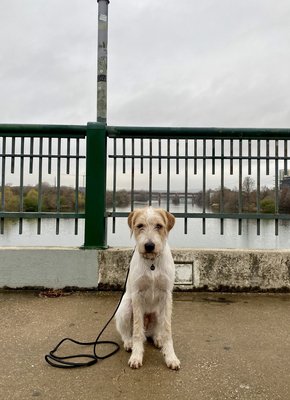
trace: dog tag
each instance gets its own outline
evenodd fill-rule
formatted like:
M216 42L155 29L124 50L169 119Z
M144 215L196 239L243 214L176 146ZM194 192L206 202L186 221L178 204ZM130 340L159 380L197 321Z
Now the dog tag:
M155 270L155 266L152 264L150 268L153 272Z

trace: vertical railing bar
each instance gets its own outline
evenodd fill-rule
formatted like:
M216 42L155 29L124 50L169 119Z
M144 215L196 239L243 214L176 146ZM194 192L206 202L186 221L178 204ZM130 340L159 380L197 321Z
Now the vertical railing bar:
M69 155L70 157L71 143L71 139L69 138L67 138L67 161L66 170L66 174L70 174L70 159Z
M11 152L12 155L11 160L11 174L14 174L15 168L15 155L14 157L15 151L15 144L16 138L14 137L12 137Z
M20 212L23 212L23 208L24 192L24 148L25 144L24 142L25 138L23 137L21 137L21 146L20 165ZM23 230L23 218L19 218L19 234L22 234Z
M117 159L118 158L114 157L113 162L113 191L112 195L113 211L114 213L116 210L116 188L117 170ZM114 156L116 156L117 150L117 140L115 137L113 140L113 152ZM117 218L113 217L112 226L112 233L114 233L115 235L116 229L116 219Z
M230 175L233 175L233 139L231 139L230 142Z
M275 143L275 214L278 214L279 210L279 158L278 160L279 154L279 142L276 138ZM278 220L276 217L275 222L275 235L278 236Z
M144 141L142 137L140 140L140 151L141 155L140 162L140 173L143 174L144 166L144 162L143 158L144 152Z
M241 235L242 233L242 219L239 218L238 221L238 235Z
M184 211L186 216L185 215L184 222L184 234L187 234L187 223L188 201L188 139L185 139L185 203Z
M2 137L2 165L1 184L1 210L4 210L5 208L5 172L6 162L6 137Z
M57 196L57 213L61 212L60 211L61 204L60 203L60 187L61 169L61 138L58 138L58 144L57 149L58 147L57 154ZM56 235L59 235L59 227L60 219L58 218L56 218Z
M76 162L75 181L75 213L77 214L79 211L79 171L79 158L80 140L78 137L76 140ZM78 218L75 218L75 222L74 233L76 236L78 233Z
M248 175L251 175L252 173L252 142L250 138L248 141Z
M268 176L270 174L269 163L269 140L266 140L266 175Z
M215 139L212 139L212 175L215 175Z
M179 139L176 139L176 173L178 176L179 172Z
M239 139L239 196L238 203L239 213L242 213L242 207L243 209L242 200L242 139ZM242 233L242 219L239 218L238 223L238 235L241 235Z
M275 236L278 236L279 232L278 233L279 229L279 220L277 219L275 219Z
M220 212L223 216L224 212L224 139L222 139L221 142L221 184L220 203ZM220 234L223 235L224 233L224 220L222 217L220 220Z
M135 169L135 161L134 157L135 151L135 147L134 138L132 138L131 143L131 211L133 211L134 207L134 187Z
M42 155L43 155L43 137L39 138L39 166L38 185L38 212L41 212L42 208L42 175L43 163L43 159ZM41 218L38 218L37 221L37 234L40 235L41 233Z
M49 137L48 142L48 174L51 174L52 156L51 158L52 154L52 139L53 138Z
M202 191L202 201L203 213L205 213L206 205L205 207L206 199L206 143L207 143L205 139L202 140L203 146L203 160L202 158L203 164L203 172ZM206 222L205 218L203 218L202 223L202 233L205 234L206 234Z
M32 136L30 139L30 154L31 156L29 160L29 173L32 174L33 172L33 160L34 144L34 139Z
M152 204L152 139L149 139L149 206L153 205Z
M260 183L261 173L260 169L261 153L261 142L258 138L257 143L257 181L256 200L256 204L257 212L260 213L260 187L261 181ZM260 235L260 219L257 219L257 235Z
M122 141L123 147L123 174L127 173L126 172L126 161L125 157L126 153L126 140L124 137Z
M75 218L74 234L74 235L78 235L78 229L79 223L78 222L78 218Z
M2 140L2 167L1 186L1 210L4 211L5 209L5 182L6 162L6 137L3 137ZM4 232L4 218L1 218L1 223L0 232L3 236Z
M197 139L194 139L194 173L196 176L197 172Z
M161 174L162 173L162 169L161 165L162 165L161 159L162 151L161 143L161 139L158 139L158 153L159 157L158 164L158 174Z
M167 139L167 185L166 202L166 208L168 212L170 209L170 139Z
M288 161L287 163L288 155L288 141L286 140L284 140L284 175L288 175Z

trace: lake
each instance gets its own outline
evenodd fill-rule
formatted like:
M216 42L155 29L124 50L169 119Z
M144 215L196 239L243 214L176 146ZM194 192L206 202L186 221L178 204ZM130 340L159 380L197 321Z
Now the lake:
M238 235L238 223L234 220L224 220L224 235L220 235L220 220L212 219L207 220L206 225L206 234L202 235L202 221L199 219L188 219L188 233L184 235L184 223L182 219L177 219L176 224L169 236L169 242L172 247L189 248L218 248L273 249L290 249L290 221L283 221L279 222L279 235L275 236L274 221L261 221L261 235L257 236L256 220L244 220L242 226L242 235ZM19 235L19 228L18 221L6 221L4 235L0 235L0 246L79 246L83 245L84 231L84 220L79 220L79 226L78 235L74 235L74 220L61 220L59 236L55 234L56 226L55 220L43 219L41 229L41 235L37 235L37 220L23 220L23 234ZM129 227L128 229L126 218L122 218L116 219L116 233L112 234L112 218L108 219L108 245L114 247L122 246L131 247L134 245L134 240L130 236ZM171 212L184 212L184 204L174 205L170 204ZM196 205L188 205L188 212L201 212L202 210ZM116 211L127 211L128 209L120 208ZM165 208L165 203L160 205ZM141 206L136 203L136 207ZM157 203L152 206L158 206Z

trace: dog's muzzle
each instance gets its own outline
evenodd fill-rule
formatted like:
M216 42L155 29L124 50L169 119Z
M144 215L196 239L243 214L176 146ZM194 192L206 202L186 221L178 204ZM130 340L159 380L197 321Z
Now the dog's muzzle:
M156 256L156 248L155 244L151 241L149 241L144 244L144 252L142 252L142 254L144 258L154 260Z
M145 245L144 245L146 253L151 253L153 252L155 248L155 244L153 242L149 241L150 242L145 243Z

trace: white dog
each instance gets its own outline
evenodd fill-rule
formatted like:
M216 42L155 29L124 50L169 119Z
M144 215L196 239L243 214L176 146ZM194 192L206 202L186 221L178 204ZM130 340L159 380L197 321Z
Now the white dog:
M176 356L173 346L171 327L172 301L172 295L175 273L174 263L169 246L167 242L167 237L175 222L175 216L164 210L147 207L143 209L137 209L129 214L128 223L136 240L136 247L131 262L126 291L116 315L116 326L123 340L125 351L133 351L129 360L130 368L138 368L142 365L144 349L144 341L148 338L152 339L156 347L161 348L168 367L175 370L180 369L180 362Z

